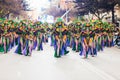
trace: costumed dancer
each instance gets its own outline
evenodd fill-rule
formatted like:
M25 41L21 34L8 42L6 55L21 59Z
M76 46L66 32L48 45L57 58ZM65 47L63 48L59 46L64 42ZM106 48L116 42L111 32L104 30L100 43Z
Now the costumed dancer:
M56 30L54 31L55 39L55 52L54 57L58 58L62 56L62 55L66 55L69 51L65 50L67 49L66 42L67 38L66 34L66 30L67 29L63 28L64 24L62 21L63 20L59 18L56 23Z
M48 27L48 23L44 23L44 31L45 29L44 38L44 43L48 43L48 39L49 33L50 28Z
M23 27L23 23L22 22L18 25L21 27L18 27L17 31L16 29L16 33L18 36L18 45L15 51L15 53L22 55L24 55L23 52L25 40L25 32L24 31L25 27Z
M94 38L95 37L95 33L92 26L91 27L89 35L90 39L89 37L89 45L88 43L89 47L89 51L92 56L93 57L95 57L93 56L97 54L96 51Z
M86 58L88 57L89 49L89 42L90 38L89 33L89 28L90 24L89 23L85 23L84 25L85 29L83 30L81 34L82 40L81 41L82 45L82 49L80 53L81 57L83 54L85 59ZM91 42L91 44L92 44L92 43Z
M77 31L73 34L75 34L75 42L76 48L76 52L79 52L80 48L80 39L81 27L81 23L78 21L76 24L76 30L74 31Z
M2 27L3 22L2 21L4 20L0 20L1 24L0 25L0 53L3 53L4 51L4 47L3 40L3 36L2 36L4 32L3 29L3 25Z
M10 42L9 40L9 50L13 48L14 46L14 35L15 29L14 31L15 28L14 23L11 19L10 24L11 27L9 27L8 31L10 35L9 38Z
M43 36L45 32L44 28L40 27L38 31L38 35L37 39L38 45L37 43L38 49L37 48L38 51L43 50L43 45L44 37Z
M63 36L62 43L62 54L65 55L69 53L69 51L67 51L67 40L68 30L65 24L63 22L62 25L62 38Z
M26 34L26 40L27 38L26 43L26 48L25 46L26 50L26 55L24 56L31 56L32 54L33 45L33 41L34 37L33 39L33 33L31 29L30 33Z
M76 46L75 39L75 35L77 32L75 28L75 25L72 29L71 39L71 43L70 46L74 52L76 50Z
M61 44L60 35L60 29L58 27L58 23L56 23L55 27L56 27L55 31L53 33L55 37L54 44L54 51L55 49L54 57L58 58L61 57L61 46L60 42Z
M37 27L33 30L34 37L33 46L33 50L37 49L37 43L38 45L37 39L39 28L41 24L41 22L35 22L33 26Z
M6 19L4 28L3 39L4 49L4 53L7 53L8 52L9 44L9 40L8 27L8 21Z

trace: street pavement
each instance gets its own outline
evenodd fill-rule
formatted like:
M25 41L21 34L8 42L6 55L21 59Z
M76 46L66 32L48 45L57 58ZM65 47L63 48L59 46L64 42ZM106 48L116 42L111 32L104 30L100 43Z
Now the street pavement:
M0 53L0 80L120 80L120 49L119 49L116 47L109 48L105 48L103 52L99 52L97 56L95 57L93 57L89 56L88 59L82 59L84 58L78 55L80 54L73 51L69 48L67 49L71 52L69 54L60 58L54 58L54 50L52 46L51 48L49 43L43 45L44 50L42 51L33 51L32 56L25 56L14 53L16 47L12 49L9 53L5 54Z

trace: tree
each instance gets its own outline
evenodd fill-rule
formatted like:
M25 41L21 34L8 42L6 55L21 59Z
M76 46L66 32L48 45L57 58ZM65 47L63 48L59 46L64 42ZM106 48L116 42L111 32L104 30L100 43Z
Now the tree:
M59 17L63 15L65 12L65 10L63 10L55 6L52 6L48 9L47 9L45 13L49 15L51 15L55 17Z
M0 0L0 17L4 18L5 17L9 17L10 12L11 13L15 15L14 16L20 15L21 11L21 10L25 10L26 9L28 5L26 4L24 0Z
M83 16L85 14L91 13L95 15L97 18L98 16L98 19L102 20L106 14L103 15L103 13L108 12L110 12L111 10L112 14L112 22L116 22L114 20L114 8L116 4L120 3L120 1L118 0L77 0L75 1L76 5L77 10L78 8L78 13L81 14L82 12Z

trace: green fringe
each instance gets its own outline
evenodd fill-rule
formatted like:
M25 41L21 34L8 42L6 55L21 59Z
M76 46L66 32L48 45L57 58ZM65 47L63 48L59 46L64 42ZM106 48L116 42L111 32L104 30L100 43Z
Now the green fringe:
M4 52L4 45L2 44L0 44L0 52Z
M76 45L74 45L72 49L74 52L76 49Z
M58 58L62 57L60 56L60 52L58 56L57 54L57 50L55 50L54 57Z
M21 51L22 53L21 48L21 46L18 46L18 52L16 53L21 54L22 54Z

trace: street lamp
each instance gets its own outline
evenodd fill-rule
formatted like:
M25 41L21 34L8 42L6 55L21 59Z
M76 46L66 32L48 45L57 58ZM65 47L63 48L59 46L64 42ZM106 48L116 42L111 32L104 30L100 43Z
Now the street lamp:
M66 16L66 23L68 23L68 13L75 7L71 7L68 11L68 2L72 2L67 0L65 1L66 5L65 4L66 11L63 15L63 16L60 17L62 18Z
M66 13L68 9L67 8L68 8L67 3L68 5L68 1L65 1L66 4ZM68 23L68 12L66 15L66 23Z

